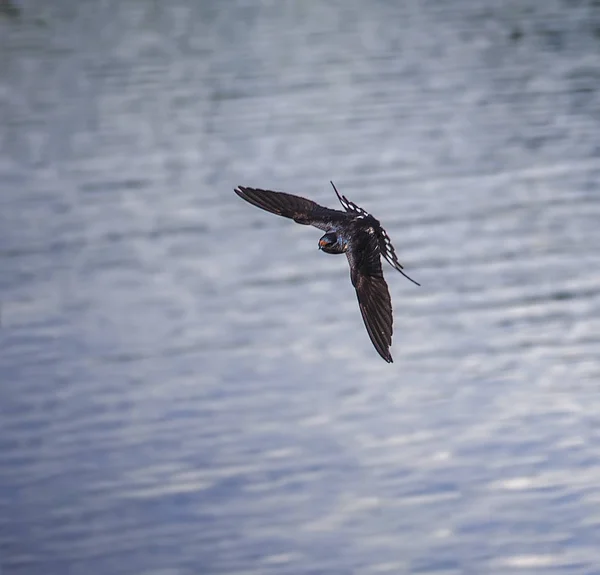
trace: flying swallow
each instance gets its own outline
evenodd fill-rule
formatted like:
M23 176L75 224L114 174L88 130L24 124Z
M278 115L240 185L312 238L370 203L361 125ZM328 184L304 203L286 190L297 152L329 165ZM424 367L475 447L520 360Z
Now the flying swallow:
M390 351L393 329L393 317L391 301L388 286L383 276L380 256L384 257L390 265L416 285L421 285L405 274L388 235L377 219L339 193L334 184L330 182L342 206L344 211L324 207L309 199L286 193L239 186L233 190L237 195L251 204L269 212L291 219L300 224L313 226L326 232L319 240L318 248L328 254L346 254L350 268L350 279L356 291L362 317L369 336L376 350L385 361L389 363L393 361Z

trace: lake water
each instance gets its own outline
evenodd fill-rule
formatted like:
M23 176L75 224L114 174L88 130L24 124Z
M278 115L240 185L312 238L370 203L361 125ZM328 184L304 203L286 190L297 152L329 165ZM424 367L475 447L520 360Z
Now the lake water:
M600 573L600 3L570 0L244 1L24 1L0 12L0 562L5 575L371 574ZM267 214L241 201L231 190L238 184L288 191L336 208L330 178L344 194L382 220L417 288L385 264L395 313L394 364L384 363L368 342L344 259L317 252L319 231Z

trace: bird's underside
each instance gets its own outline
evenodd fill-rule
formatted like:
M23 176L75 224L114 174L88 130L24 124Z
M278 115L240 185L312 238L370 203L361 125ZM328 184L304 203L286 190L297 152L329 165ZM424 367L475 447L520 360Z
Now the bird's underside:
M351 282L355 288L362 317L369 336L375 348L382 358L389 363L393 361L390 351L393 329L393 318L391 300L388 287L383 275L380 256L384 257L394 268L407 277L402 270L388 235L375 218L342 195L333 187L345 211L335 210L322 206L311 200L286 193L238 186L234 191L243 199L255 206L272 213L291 219L300 224L313 226L328 233L321 240L336 238L337 244L329 249L322 248L329 253L346 253L350 268Z

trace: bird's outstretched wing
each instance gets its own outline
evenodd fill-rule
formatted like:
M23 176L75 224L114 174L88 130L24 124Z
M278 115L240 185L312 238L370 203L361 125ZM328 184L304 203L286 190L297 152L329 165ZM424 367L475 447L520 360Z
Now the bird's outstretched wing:
M352 283L356 290L360 311L369 336L376 350L386 362L392 363L393 361L390 351L393 329L393 317L391 299L386 281L383 276L380 255L380 247L377 234L364 231L356 235L350 243L347 253L350 269Z
M239 186L233 190L237 195L251 204L274 214L289 218L300 224L311 225L326 232L337 222L344 221L347 217L345 213L322 206L311 200L298 196L286 193Z

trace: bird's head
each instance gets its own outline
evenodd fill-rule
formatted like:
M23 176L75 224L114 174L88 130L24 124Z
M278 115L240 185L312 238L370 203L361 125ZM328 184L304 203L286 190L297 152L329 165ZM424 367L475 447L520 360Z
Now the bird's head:
M319 243L319 249L327 253L334 254L339 254L344 251L344 247L341 242L339 236L334 232L328 232L320 238Z

